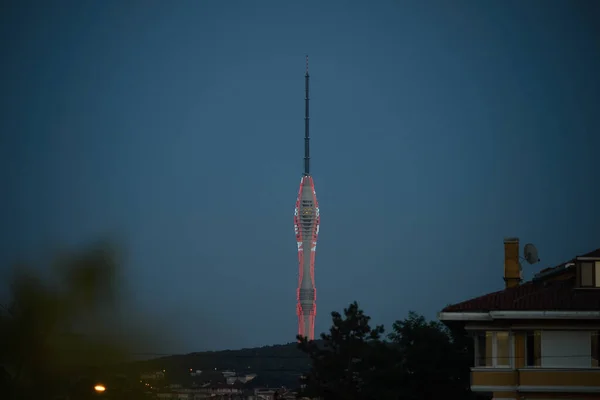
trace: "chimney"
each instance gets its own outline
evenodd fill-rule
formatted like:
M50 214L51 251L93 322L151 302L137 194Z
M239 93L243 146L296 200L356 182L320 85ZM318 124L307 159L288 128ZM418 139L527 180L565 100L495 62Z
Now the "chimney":
M504 238L504 279L506 288L517 287L521 282L521 268L519 260L519 238Z

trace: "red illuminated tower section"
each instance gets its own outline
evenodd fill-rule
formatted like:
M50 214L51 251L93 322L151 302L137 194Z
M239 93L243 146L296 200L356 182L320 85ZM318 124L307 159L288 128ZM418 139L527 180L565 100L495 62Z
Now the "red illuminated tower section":
M295 208L294 222L299 264L299 273L297 297L298 335L314 340L314 325L316 313L315 271L314 271L317 240L319 231L320 215L313 179L310 174L309 121L309 85L308 56L306 62L305 87L305 144L304 173L301 181Z

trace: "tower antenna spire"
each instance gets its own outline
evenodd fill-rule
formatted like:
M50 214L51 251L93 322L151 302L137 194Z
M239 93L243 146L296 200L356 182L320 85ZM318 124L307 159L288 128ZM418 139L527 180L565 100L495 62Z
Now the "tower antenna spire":
M308 55L306 55L306 61L305 84L305 142L304 171L304 175L310 175L310 148L309 141L310 143L309 128L309 84Z

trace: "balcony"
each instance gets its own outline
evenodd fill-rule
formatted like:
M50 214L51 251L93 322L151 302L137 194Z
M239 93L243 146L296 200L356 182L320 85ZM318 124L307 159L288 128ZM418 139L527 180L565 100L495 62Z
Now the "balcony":
M484 368L473 368L471 375L471 387L472 391L477 392L512 391L516 390L518 379L518 371L510 369Z
M600 369L558 369L536 368L519 369L519 374L520 384L518 390L522 392L529 391L559 391L562 387L568 392L583 392L596 393L600 392ZM545 387L547 390L540 390Z
M600 368L588 369L567 369L545 368L500 369L495 368L473 368L471 376L471 387L474 392L532 392L595 393L600 393Z

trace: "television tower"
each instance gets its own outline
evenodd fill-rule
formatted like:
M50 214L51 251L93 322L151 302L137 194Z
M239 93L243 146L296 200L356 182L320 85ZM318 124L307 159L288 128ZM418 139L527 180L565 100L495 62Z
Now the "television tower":
M316 247L319 230L320 214L313 179L310 173L309 98L309 85L308 56L306 56L305 91L305 129L304 148L305 152L304 163L304 171L301 181L295 207L294 222L299 264L299 272L297 297L298 335L314 340L314 325L316 313L316 296L314 268Z

